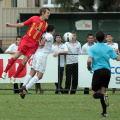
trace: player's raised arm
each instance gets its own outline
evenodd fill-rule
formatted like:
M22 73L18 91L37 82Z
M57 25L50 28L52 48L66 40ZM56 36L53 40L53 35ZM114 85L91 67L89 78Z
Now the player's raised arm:
M24 27L24 23L20 23L14 24L6 23L6 27Z

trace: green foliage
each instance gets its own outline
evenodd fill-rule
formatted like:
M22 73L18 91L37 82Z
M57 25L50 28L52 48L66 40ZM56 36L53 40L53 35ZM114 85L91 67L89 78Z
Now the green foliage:
M101 12L108 12L106 11L110 12L114 11L114 8L115 0L100 0L100 4L98 8L98 11Z
M55 0L55 2L58 6L59 3L61 5L60 10L62 12L76 12L83 11L81 12L86 11L88 12L91 11L91 12L94 11L92 5L93 7L94 1L95 0ZM84 9L83 10L79 9L79 6L82 6Z
M94 12L93 5L94 7L94 0L55 0L55 4L59 5L58 4L62 7L60 7L60 12L81 12L79 11L86 12ZM97 11L100 12L109 12L116 11L120 11L120 6L119 8L120 0L99 0L99 6ZM79 9L79 6L82 6L83 8L83 10Z
M78 0L80 1L80 5L84 8L84 11L89 12L93 12L94 10L93 11L94 0Z
M77 2L73 2L73 0L55 0L55 4L58 4L56 5L60 4L61 8L60 6L60 11L63 12L76 12L80 11L79 6L79 1Z

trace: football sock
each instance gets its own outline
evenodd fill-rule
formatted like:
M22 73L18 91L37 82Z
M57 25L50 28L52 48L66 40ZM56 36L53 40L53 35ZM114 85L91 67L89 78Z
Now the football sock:
M20 74L23 69L24 69L25 65L24 65L21 63L18 67L18 68L14 75L12 76L15 78Z
M102 93L96 93L92 96L96 99L99 99L104 96L103 95Z
M22 86L26 86L29 82L32 77L31 75L27 75Z
M100 99L103 110L103 114L106 114L106 105L104 99L104 94L103 97Z
M7 73L8 69L9 70L16 60L14 60L13 56L8 62L8 63L5 70L3 71Z
M39 81L39 78L36 76L34 76L30 82L26 85L26 90L27 90L32 87L35 83Z
M100 99L103 110L104 115L106 112L106 105L104 99L104 94L100 93L96 93L93 95L95 99Z

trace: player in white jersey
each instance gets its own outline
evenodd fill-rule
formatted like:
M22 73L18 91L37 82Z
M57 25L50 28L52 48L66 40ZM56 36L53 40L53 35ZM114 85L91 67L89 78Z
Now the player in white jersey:
M118 43L115 43L111 40L113 40L113 38L111 34L107 34L106 37L107 43L104 43L107 45L113 48L116 53L119 54ZM112 94L116 94L115 93L116 88L113 88Z
M55 42L52 46L51 51L51 53L55 53L53 56L55 57L59 55L60 54L67 54L68 53L68 49L66 45L62 43L61 42L61 35L60 34L56 34L55 38ZM56 84L55 82L56 88L55 94L58 94L58 88L60 88L60 91L63 95L64 93L62 86L62 82L64 69L64 58L65 56L64 55L60 55L60 66L57 66L61 68L57 70L60 70L58 76L60 79L59 84L60 82L60 87L57 82Z
M20 94L21 98L23 98L24 100L25 95L29 88L30 88L37 82L41 79L42 79L44 73L46 68L46 63L48 54L50 53L51 47L53 43L53 35L55 31L55 29L53 25L48 25L47 32L42 36L43 38L39 44L40 46L39 45L33 57L33 61L31 70L29 75L27 75L26 79L24 81L23 85L20 89ZM37 75L35 75L36 73L37 71Z
M94 41L94 35L92 34L88 34L87 39L89 41L82 46L82 50L81 53L85 55L85 54L88 55L89 49L91 46L96 44ZM85 88L84 90L84 94L89 94L89 88Z
M78 55L66 55L66 75L65 90L66 88L65 93L68 94L70 87L71 85L71 89L72 89L70 93L71 94L75 94L76 92L76 91L78 84ZM80 54L81 52L81 46L80 42L77 41L76 38L77 37L76 32L73 31L72 33L73 35L73 40L70 42L66 42L65 44L68 48L68 54ZM71 84L71 76L72 78L72 87Z

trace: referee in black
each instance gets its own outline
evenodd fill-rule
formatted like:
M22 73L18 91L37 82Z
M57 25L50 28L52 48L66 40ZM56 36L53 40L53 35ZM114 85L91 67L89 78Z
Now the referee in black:
M97 99L101 99L100 100L102 107L103 111L101 115L103 116L101 117L107 117L106 107L109 106L109 102L107 93L104 92L106 92L106 88L108 88L109 83L111 75L111 71L110 71L111 69L109 61L110 58L115 59L118 61L120 61L120 55L119 57L111 47L106 45L103 43L105 36L103 32L102 31L98 31L96 34L96 36L97 44L93 46L90 47L89 52L87 63L87 67L90 72L91 68L94 72L92 80L92 94L93 98Z

